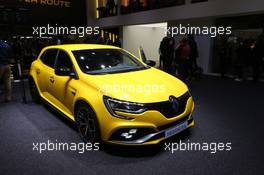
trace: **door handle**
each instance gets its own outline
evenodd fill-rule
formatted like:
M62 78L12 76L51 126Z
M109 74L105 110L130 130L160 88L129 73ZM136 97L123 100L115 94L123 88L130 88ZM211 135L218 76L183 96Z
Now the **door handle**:
M56 82L55 81L53 76L50 77L50 82L52 83Z
M37 69L36 72L38 76L40 73L40 69Z
M69 89L73 96L74 95L75 97L77 90L75 88L71 87L69 87Z

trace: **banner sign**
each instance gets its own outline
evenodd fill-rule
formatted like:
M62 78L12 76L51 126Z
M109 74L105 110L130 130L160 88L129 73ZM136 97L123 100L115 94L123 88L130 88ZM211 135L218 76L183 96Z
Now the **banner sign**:
M53 24L70 25L74 25L76 26L86 24L86 0L0 0L0 24L9 24L14 25L18 24L23 25L38 25Z
M26 5L34 5L47 6L62 7L68 8L71 7L71 1L67 0L19 0Z

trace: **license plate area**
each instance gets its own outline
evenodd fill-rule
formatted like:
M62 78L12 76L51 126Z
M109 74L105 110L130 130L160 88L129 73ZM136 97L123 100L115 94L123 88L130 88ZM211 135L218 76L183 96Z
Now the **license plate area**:
M177 134L182 131L186 129L188 125L188 124L187 120L186 122L184 122L180 124L165 131L165 138L168 138Z

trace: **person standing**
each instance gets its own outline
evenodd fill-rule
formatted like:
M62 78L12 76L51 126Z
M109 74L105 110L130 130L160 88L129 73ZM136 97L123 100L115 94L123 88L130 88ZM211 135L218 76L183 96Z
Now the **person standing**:
M227 40L228 38L224 36L222 36L219 38L218 53L219 57L220 71L221 77L224 78L226 77L227 69L227 65L228 63L227 64L228 57L227 59L228 51L228 45L227 47L228 43Z
M164 70L164 61L166 53L166 48L167 50L166 46L167 48L168 37L166 37L168 36L164 37L160 43L159 51L160 57L160 61L159 65L160 63L160 68Z
M197 63L197 59L199 55L198 53L198 49L197 44L195 40L193 35L188 35L188 39L191 51L190 49L190 66L191 76L195 76L194 75L198 68Z
M162 65L163 70L168 73L173 75L174 74L173 70L172 63L174 56L174 47L175 43L174 38L170 37L164 37L162 41L161 40L160 49L160 58Z
M111 16L115 15L115 6L116 8L115 0L108 0L106 4L107 11L109 16Z
M11 69L10 65L13 59L13 53L11 48L7 42L3 40L2 41L0 37L0 79L3 79L4 89L4 101L7 102L11 101Z
M179 76L182 81L186 82L189 77L190 67L190 56L191 48L189 44L189 42L187 38L183 38L180 43L180 44L177 49L179 49L179 66L178 70Z
M263 29L263 33L259 36L257 40L254 48L253 49L253 53L254 53L252 61L253 73L253 81L256 82L259 80L260 72L260 67L262 60L264 56L264 31Z
M235 69L235 77L236 75L235 81L242 81L244 76L245 59L245 54L246 56L245 50L246 52L246 47L244 41L243 42L241 38L239 38L239 44L236 50L237 54L236 53L236 57L234 61Z
M131 13L132 12L138 12L140 9L140 0L129 0L129 5Z

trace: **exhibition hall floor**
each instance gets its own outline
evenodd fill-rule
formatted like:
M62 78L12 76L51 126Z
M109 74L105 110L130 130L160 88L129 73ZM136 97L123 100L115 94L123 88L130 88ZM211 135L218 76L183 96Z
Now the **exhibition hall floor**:
M209 151L177 151L173 154L165 149L164 142L156 146L140 147L125 147L105 145L102 151L93 151L82 154L75 151L46 151L42 153L33 150L33 142L47 142L47 140L62 142L73 142L77 143L81 142L77 132L72 124L48 107L44 105L37 105L30 102L27 104L21 104L20 88L14 88L14 101L10 103L0 103L0 174L3 175L21 174L19 175L37 174L41 175L52 174L71 174L88 175L99 174L114 175L118 174L122 175L129 174L177 174L181 175L202 174L222 174L243 175L264 174L263 126L264 120L263 110L264 106L264 83L238 82L231 80L212 77L208 77L197 81L192 82L190 88L196 103L196 109L194 113L194 117L196 121L195 127L188 132L185 132L170 139L166 142L177 143L181 140L184 142L204 143L202 142L232 142L232 151L220 151L214 154Z

